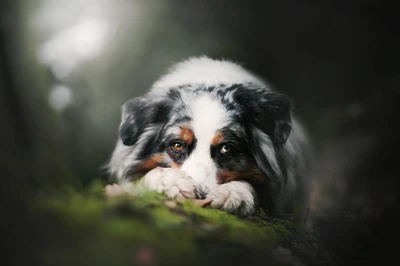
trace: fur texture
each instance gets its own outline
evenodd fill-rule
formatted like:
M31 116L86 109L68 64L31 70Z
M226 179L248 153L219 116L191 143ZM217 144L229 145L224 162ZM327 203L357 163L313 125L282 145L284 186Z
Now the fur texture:
M306 143L303 131L292 113L290 100L285 96L272 89L267 83L236 63L224 60L215 60L205 57L190 59L175 65L162 77L157 81L145 95L132 99L125 103L122 109L122 119L119 129L119 139L109 164L110 172L116 176L121 188L128 193L136 193L139 187L159 191L173 198L204 198L212 201L211 206L233 213L245 216L253 213L257 205L263 207L267 214L273 216L281 216L294 215L304 220L308 204L308 179L307 158L304 148ZM131 182L142 178L135 186ZM113 185L111 194L116 193Z

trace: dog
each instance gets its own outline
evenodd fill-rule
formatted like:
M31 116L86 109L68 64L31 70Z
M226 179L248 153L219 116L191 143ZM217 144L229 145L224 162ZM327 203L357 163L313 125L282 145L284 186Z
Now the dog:
M164 193L170 198L187 199L204 199L210 202L211 207L241 216L251 216L259 206L270 217L297 217L304 220L307 215L308 203L309 171L307 151L308 140L298 119L294 117L291 100L286 96L276 91L271 85L237 63L229 60L217 60L204 56L190 58L174 65L142 96L131 99L122 106L122 116L117 144L109 162L109 171L117 180L117 184L106 186L107 195L114 195L122 192L135 194L143 188Z

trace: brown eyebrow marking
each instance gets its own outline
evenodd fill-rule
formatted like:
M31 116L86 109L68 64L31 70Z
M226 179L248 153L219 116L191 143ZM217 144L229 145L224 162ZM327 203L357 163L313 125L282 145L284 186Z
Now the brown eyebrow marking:
M212 145L215 146L222 143L223 141L224 143L224 137L222 132L218 132L213 138L211 142Z
M186 127L182 127L184 128L181 128L181 132L180 133L181 139L185 141L188 145L191 145L193 142L194 136L192 130Z

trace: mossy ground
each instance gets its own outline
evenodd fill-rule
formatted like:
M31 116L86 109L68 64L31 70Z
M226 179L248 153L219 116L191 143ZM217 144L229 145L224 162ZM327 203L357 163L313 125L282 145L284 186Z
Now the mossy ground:
M105 196L102 184L96 183L83 193L71 192L58 196L40 198L34 205L34 214L37 220L42 226L45 242L38 246L38 255L41 262L46 265L264 265L281 265L272 254L277 245L295 246L292 244L306 242L302 229L288 221L277 219L267 219L260 210L252 217L242 218L208 207L197 206L193 201L173 201L160 194L152 192L143 193L140 197L124 196L109 198Z

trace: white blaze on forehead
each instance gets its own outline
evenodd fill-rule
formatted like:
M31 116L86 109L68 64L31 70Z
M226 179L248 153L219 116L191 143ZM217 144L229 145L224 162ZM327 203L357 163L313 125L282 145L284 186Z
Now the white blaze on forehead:
M201 187L206 193L217 185L216 176L216 166L210 155L210 148L211 142L216 133L227 124L229 117L225 108L218 100L212 98L210 94L206 94L196 98L190 103L192 114L192 122L191 124L196 141L196 145L189 157L182 165L181 169L194 179Z
M228 115L226 110L224 106L217 100L212 98L210 94L205 94L194 99L191 104L192 116L192 127L196 138L198 142L207 142L209 146L212 139L215 135L226 123L228 119Z

